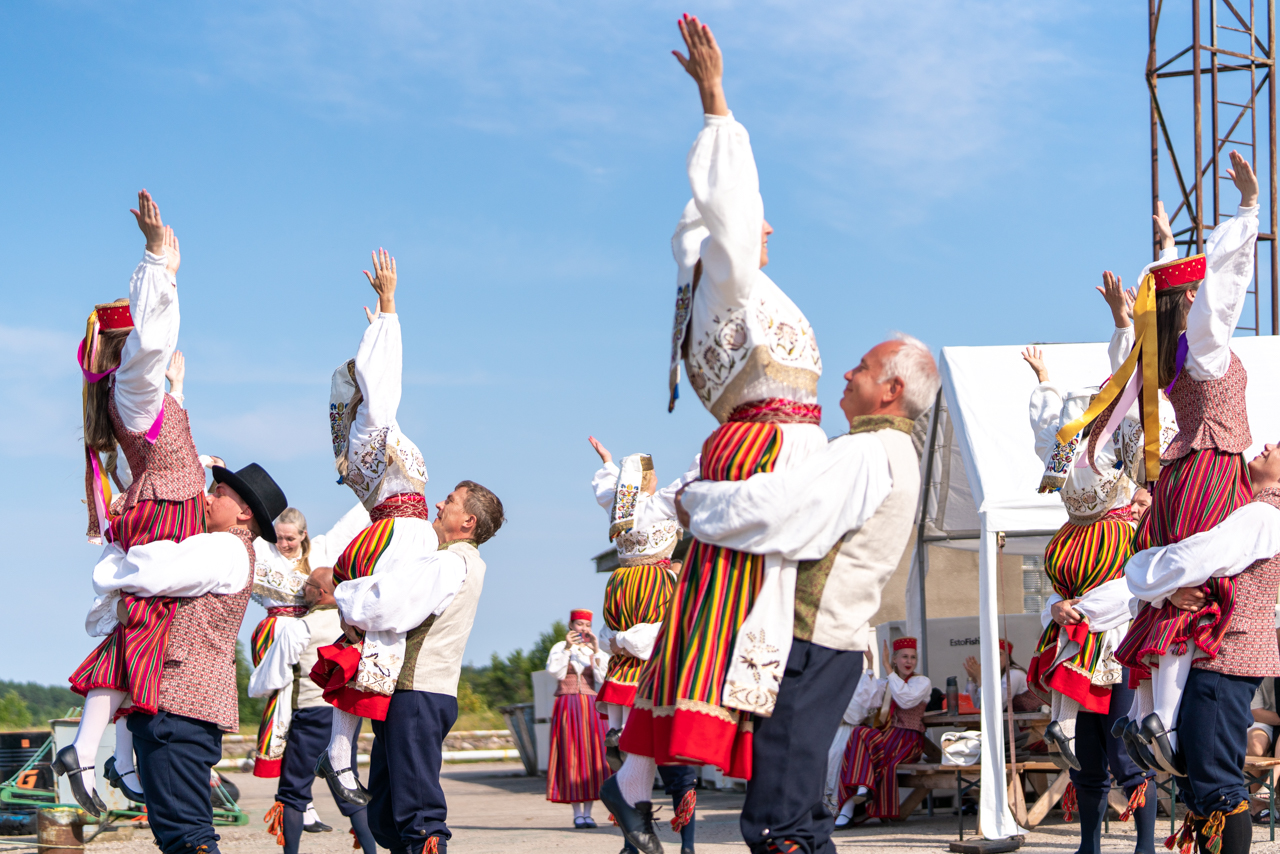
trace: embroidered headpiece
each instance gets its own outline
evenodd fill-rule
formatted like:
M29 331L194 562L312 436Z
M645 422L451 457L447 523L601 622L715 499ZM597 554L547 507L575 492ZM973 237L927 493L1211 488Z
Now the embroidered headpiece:
M96 306L95 313L99 328L103 331L108 331L126 329L132 329L134 325L131 315L128 298L124 298L111 303Z
M1154 279L1154 286L1156 291L1162 290L1196 282L1205 278L1206 270L1206 257L1203 253L1189 257L1175 260L1162 265L1151 267L1150 274Z
M623 458L619 467L620 471L612 510L609 534L611 541L621 533L632 528L637 501L642 491L645 472L654 472L651 454L632 454Z
M904 649L917 650L917 639L914 637L901 637L893 641L892 648L894 652Z
M570 622L581 620L589 622L593 621L593 615L592 611L584 609L575 609L570 611Z

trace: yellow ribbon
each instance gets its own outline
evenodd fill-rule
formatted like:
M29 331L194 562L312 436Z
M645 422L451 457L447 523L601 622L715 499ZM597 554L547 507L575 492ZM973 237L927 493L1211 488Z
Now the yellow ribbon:
M1065 444L1078 434L1118 398L1130 380L1140 360L1142 365L1141 407L1147 480L1156 480L1160 466L1160 437L1157 334L1154 277L1148 273L1138 291L1134 306L1135 343L1128 357L1095 398L1082 416L1061 428L1057 434L1058 441Z

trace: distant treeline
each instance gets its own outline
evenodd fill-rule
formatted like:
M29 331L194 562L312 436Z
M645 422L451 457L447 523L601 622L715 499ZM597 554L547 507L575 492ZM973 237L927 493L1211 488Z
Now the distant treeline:
M64 686L48 686L30 682L23 683L0 680L0 730L46 729L49 720L65 717L69 710L83 705L83 699Z

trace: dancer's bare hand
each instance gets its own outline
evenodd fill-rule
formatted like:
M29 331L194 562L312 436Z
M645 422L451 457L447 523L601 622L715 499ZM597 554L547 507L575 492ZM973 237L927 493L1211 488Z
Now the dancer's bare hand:
M1083 621L1084 616L1073 607L1081 600L1077 598L1057 602L1051 606L1050 611L1052 619L1061 626L1075 625Z
M394 298L397 282L396 260L388 254L384 248L371 253L374 271L373 275L367 270L363 271L379 298L378 313L396 313ZM370 322L374 319L370 315ZM367 307L365 312L369 314Z
M164 252L166 259L166 268L171 277L176 277L181 261L179 242L173 230L170 226L164 226Z
M1123 289L1121 277L1115 275L1110 271L1103 271L1103 285L1097 287L1111 311L1116 328L1126 328L1132 325L1131 314L1132 301Z
M980 664L974 656L969 656L964 661L963 666L969 679L976 685L980 685L981 671Z
M362 632L358 629L347 624L344 619L340 615L340 625L344 634L349 642L353 644L361 643L362 638Z
M1043 357L1042 351L1033 346L1028 346L1021 355L1035 373L1039 382L1048 382L1049 376Z
M165 372L165 376L170 384L170 393L176 397L182 394L185 376L185 358L180 350L175 350L171 357L169 365Z
M1158 236L1159 236L1162 250L1174 248L1175 244L1170 222L1162 201L1157 201L1157 213L1153 215L1153 219Z
M147 190L143 189L138 194L138 209L130 209L135 217L139 227L146 239L146 250L152 254L159 256L165 253L165 237L164 226L158 207Z
M722 84L723 74L723 57L714 36L708 27L700 22L697 17L685 14L677 23L688 50L687 58L678 51L672 52L685 70L697 83L705 114L724 116L729 114Z
M597 439L589 436L589 442L593 448L601 458L603 464L607 464L612 462L612 455Z
M1258 182L1250 163L1237 152L1233 150L1229 153L1233 169L1227 169L1227 173L1231 178L1241 193L1241 207L1250 207L1258 204Z
M1206 594L1199 588L1179 588L1169 598L1170 602L1179 609L1191 612L1196 612L1204 608L1207 600Z

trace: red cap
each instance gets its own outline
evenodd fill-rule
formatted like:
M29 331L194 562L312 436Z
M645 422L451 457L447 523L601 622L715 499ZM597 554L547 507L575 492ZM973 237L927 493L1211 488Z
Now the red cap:
M1156 291L1191 283L1204 279L1206 272L1206 257L1203 253L1182 259L1178 259L1167 264L1151 267L1150 272L1154 279Z
M98 306L95 311L98 321L99 329L105 331L133 328L134 324L131 315L128 300L122 300L114 303Z
M590 610L580 609L573 609L570 614L570 621L571 623L578 620L584 620L590 622L593 620L593 614Z
M1003 652L1009 653L1011 654L1013 646L1011 642L1003 639L999 640L999 649Z
M917 650L917 639L913 637L902 637L893 641L892 648L894 652L904 649L908 649Z

